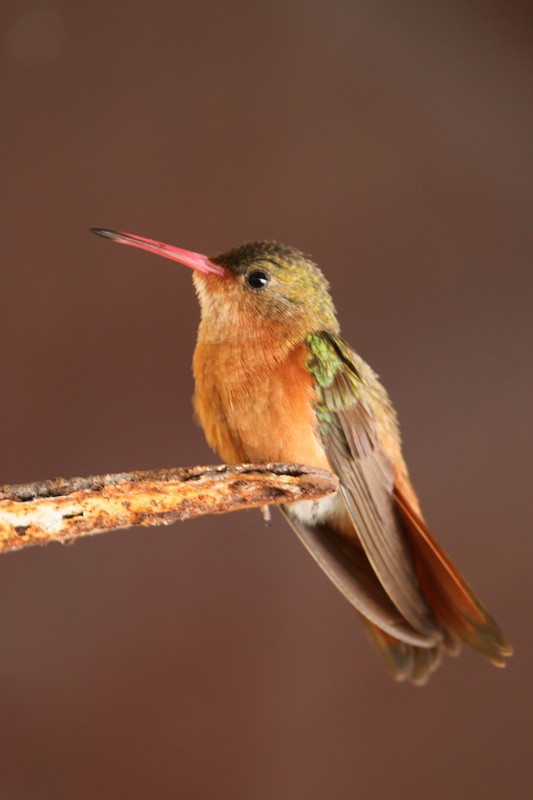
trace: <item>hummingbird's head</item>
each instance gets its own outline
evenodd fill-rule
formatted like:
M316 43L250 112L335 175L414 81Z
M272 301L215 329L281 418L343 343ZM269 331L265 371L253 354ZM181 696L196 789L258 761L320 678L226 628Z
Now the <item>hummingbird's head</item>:
M194 282L201 307L203 322L218 339L235 337L251 326L273 326L290 337L304 336L311 331L323 329L338 333L338 325L328 283L318 266L297 249L270 241L257 241L245 243L209 257L151 240L125 233L100 229L91 230L121 243L147 250L187 265L194 270Z
M295 248L272 241L251 241L209 257L210 262L224 269L224 280L217 280L214 276L195 273L194 281L203 314L240 314L259 322L274 323L295 333L308 332L321 328L334 331L338 329L334 307L329 291L329 285L321 271L311 259Z

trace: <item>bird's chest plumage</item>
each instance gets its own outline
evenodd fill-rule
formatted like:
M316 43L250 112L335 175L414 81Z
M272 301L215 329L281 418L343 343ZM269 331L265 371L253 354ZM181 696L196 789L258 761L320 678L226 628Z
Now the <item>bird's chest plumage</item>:
M244 345L240 343L203 343L200 339L194 354L193 367L195 382L194 406L199 420L210 446L228 463L275 461L301 463L328 469L327 458L317 434L314 407L315 396L312 377L305 367L305 345L273 347L271 342L260 337Z

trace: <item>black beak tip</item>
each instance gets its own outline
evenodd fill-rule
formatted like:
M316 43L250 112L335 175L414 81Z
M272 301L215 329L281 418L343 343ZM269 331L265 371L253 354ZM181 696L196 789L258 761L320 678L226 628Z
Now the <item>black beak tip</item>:
M93 227L88 229L89 231L103 237L112 239L116 237L116 232L106 229Z

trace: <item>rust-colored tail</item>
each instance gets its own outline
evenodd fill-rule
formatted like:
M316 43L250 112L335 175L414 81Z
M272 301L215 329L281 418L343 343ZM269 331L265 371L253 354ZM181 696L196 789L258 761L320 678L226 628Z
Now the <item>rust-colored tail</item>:
M505 659L512 654L512 648L506 641L501 629L483 606L471 588L433 538L422 520L409 503L404 494L396 487L394 491L394 497L408 536L415 561L416 568L424 594L436 620L448 635L447 647L452 650L454 637L465 643L484 656L496 666L501 667L505 666Z

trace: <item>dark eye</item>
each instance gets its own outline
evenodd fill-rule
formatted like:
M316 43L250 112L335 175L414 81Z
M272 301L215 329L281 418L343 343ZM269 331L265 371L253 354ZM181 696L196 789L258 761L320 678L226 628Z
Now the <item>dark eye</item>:
M270 282L270 277L268 273L263 270L256 269L250 272L246 277L246 283L252 288L258 290L262 289Z

